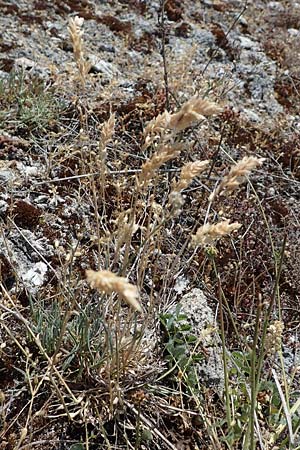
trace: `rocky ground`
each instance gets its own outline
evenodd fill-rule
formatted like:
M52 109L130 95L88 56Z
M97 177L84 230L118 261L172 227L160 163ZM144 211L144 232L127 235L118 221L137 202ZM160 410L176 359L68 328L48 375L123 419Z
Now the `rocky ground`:
M99 257L99 240L105 248L105 235L113 234L120 212L130 209L134 177L148 155L142 148L142 131L146 123L167 108L174 110L193 95L207 96L224 107L224 112L211 122L193 130L187 138L190 152L187 160L208 159L213 161L206 188L198 181L186 193L185 207L180 220L167 227L161 238L160 254L155 259L155 270L146 272L144 300L153 295L156 299L156 307L164 312L185 293L200 286L207 294L215 311L218 288L212 264L204 253L191 260L191 253L184 254L179 262L173 263L174 254L178 254L195 225L202 223L207 212L204 200L229 165L246 155L265 157L264 165L251 176L255 194L248 185L236 196L217 200L212 212L214 218L228 217L243 224L243 232L235 245L220 243L216 257L222 288L230 309L239 323L252 324L259 297L266 302L271 297L276 273L275 256L280 257L282 243L286 238L285 257L280 279L281 313L285 328L283 343L284 359L288 372L299 362L299 308L300 130L299 95L300 81L300 4L294 1L186 0L166 0L162 17L161 2L152 0L62 1L0 0L0 130L0 267L3 304L7 305L5 295L11 297L27 319L32 302L62 297L60 287L69 280L72 293L82 292L86 269L105 264L105 256ZM14 397L16 382L21 384L14 346L10 349L8 331L3 327L3 352L0 364L1 388L9 400L0 448L40 448L25 441L18 446L19 432L25 425L23 414L28 397L21 388L19 409ZM105 201L97 209L110 218L99 235L99 223L96 219L95 197L101 188L96 158L101 124L110 117L111 111L116 113L117 122L114 140L108 147L108 176L105 187ZM82 438L81 424L58 427L57 414L52 421L54 433L42 419L38 425L39 433L30 438L32 442L54 440L47 448L69 448ZM79 83L67 22L76 16L84 18L84 52L91 66L85 87ZM175 429L168 433L168 421L160 430L176 448L207 448L206 437L196 438L183 420L181 440ZM227 323L228 347L237 345L229 319ZM171 448L155 434L155 446L142 448ZM140 448L119 443L104 444L102 448ZM158 204L163 200L165 183L154 198ZM21 332L10 316L8 323L14 332ZM165 283L166 268L171 268L171 279ZM163 306L157 305L159 295L166 300ZM169 169L175 171L183 164L175 163ZM139 239L137 235L132 247L137 251ZM113 436L112 421L108 429ZM181 286L175 280L180 274Z

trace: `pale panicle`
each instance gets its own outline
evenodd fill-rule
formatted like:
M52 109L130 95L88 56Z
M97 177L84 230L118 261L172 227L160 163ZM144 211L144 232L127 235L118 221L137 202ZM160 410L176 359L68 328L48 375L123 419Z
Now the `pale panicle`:
M227 192L230 193L235 190L245 181L246 177L250 174L251 170L255 169L257 166L261 166L265 159L252 156L248 157L246 156L236 164L231 167L230 171L222 180L220 184L212 193L209 198L210 201L213 201L217 195L223 192Z
M87 280L92 288L95 288L102 292L107 294L111 294L114 292L118 293L127 303L130 306L137 311L142 312L142 308L138 300L139 296L137 287L129 283L126 278L120 277L116 275L110 271L106 270L101 271L87 270L86 275Z
M211 245L218 239L228 235L237 230L242 226L236 222L230 224L228 219L221 222L216 224L210 224L208 223L204 225L197 230L196 234L192 236L192 246L198 246Z

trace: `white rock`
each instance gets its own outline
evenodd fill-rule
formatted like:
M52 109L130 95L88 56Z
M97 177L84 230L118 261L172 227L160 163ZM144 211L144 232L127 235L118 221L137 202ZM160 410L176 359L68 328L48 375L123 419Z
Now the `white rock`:
M115 65L102 59L101 59L95 55L89 55L89 60L92 66L92 69L96 72L103 74L106 78L111 79L121 74Z
M299 34L299 30L292 28L290 28L287 30L289 34L291 37L295 37L299 36L300 32Z
M42 286L45 280L45 276L47 272L47 265L43 262L38 262L25 273L22 277L23 280L26 285L31 291L35 291L38 287Z
M252 122L256 122L256 123L261 121L261 120L258 114L252 110L247 108L244 108L242 112L244 117Z
M247 37L243 36L239 36L238 39L240 42L240 46L245 49L257 49L259 48L259 44L256 42Z
M284 12L285 8L284 7L281 3L282 2L276 1L270 1L267 5L268 8L272 10L280 12Z

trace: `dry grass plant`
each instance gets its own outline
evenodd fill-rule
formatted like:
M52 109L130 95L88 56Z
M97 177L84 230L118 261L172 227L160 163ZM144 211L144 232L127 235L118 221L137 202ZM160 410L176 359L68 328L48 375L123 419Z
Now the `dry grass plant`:
M91 208L90 229L94 232L93 241L90 245L90 266L96 268L86 270L86 279L78 283L79 272L74 265L78 248L74 246L65 261L60 253L62 279L58 281L58 292L45 302L42 298L31 305L32 323L22 315L22 311L1 283L0 287L7 302L0 305L3 312L1 319L6 333L14 342L25 362L25 376L30 394L29 406L24 406L27 415L16 439L16 448L21 449L33 442L35 419L40 416L85 426L85 448L91 446L88 428L99 429L107 448L114 448L121 428L127 448L161 449L162 445L175 450L171 435L157 428L154 420L156 412L181 420L180 425L194 431L207 448L220 448L254 450L257 441L263 440L257 418L257 398L260 386L264 357L281 351L283 323L279 320L270 325L271 308L274 304L278 286L274 286L274 299L262 321L262 304L256 316L256 326L252 346L238 337L249 353L237 367L231 383L226 350L223 310L227 313L237 335L238 328L223 292L212 247L221 239L232 236L243 224L227 219L214 224L215 215L210 213L211 204L220 194L231 193L246 181L251 171L262 165L264 159L255 156L245 157L234 165L213 191L211 180L207 180L207 189L213 192L204 200L208 203L206 222L196 230L196 226L203 218L193 217L194 227L187 232L182 228L181 250L176 254L169 249L171 264L159 261L163 246L168 247L167 236L172 240L171 234L181 227L181 220L185 213L182 193L210 164L209 160L185 162L178 178L172 180L170 175L158 177L163 165L180 157L185 161L194 156L185 152L189 128L221 112L223 108L214 102L195 96L188 100L174 113L166 111L149 122L145 127L140 145L142 152L150 151L150 156L142 163L137 176L113 177L109 168L108 144L115 145L113 141L117 118L114 113L102 124L97 151L90 149L88 111L82 111L80 141L86 143L81 153L83 166L91 173L100 171L98 178L90 177L80 188L80 193ZM204 389L200 379L191 387L185 370L179 372L176 388L168 378L172 370L167 371L161 350L156 354L159 312L164 311L175 295L173 287L174 275L198 258L202 246L211 263L220 295L219 305L225 376L225 397L212 404L210 391ZM70 19L69 28L81 82L85 86L89 67L83 51L83 18ZM18 339L6 323L8 319L17 321L27 331ZM47 390L51 393L38 411L34 410L35 399ZM26 345L26 332L38 355L36 359ZM4 417L5 430L0 436L4 436L15 423L8 424L9 419ZM118 193L112 200L107 193L112 184ZM114 437L105 431L106 423L114 427ZM263 350L257 358L256 350L260 337ZM141 443L142 429L152 436ZM274 443L279 431L271 430ZM276 271L276 284L279 284L280 272ZM286 410L291 413L290 403L286 401ZM285 383L287 401L289 392L288 383ZM0 391L0 406L5 401ZM135 400L133 395L138 393L142 399ZM87 288L85 281L98 293ZM280 410L277 415L281 421L283 416ZM178 262L180 269L176 272L174 268ZM239 411L247 416L246 422Z

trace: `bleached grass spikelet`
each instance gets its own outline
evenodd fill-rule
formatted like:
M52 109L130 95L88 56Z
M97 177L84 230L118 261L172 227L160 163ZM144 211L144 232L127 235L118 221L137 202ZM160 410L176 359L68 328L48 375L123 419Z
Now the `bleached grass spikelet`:
M273 324L270 324L267 331L265 342L265 349L266 353L270 356L276 354L276 352L280 351L282 340L282 336L284 328L284 325L282 321L274 321Z
M131 307L138 312L142 312L142 307L138 300L139 299L139 295L137 287L128 282L126 278L120 277L116 275L110 271L106 270L101 271L87 270L86 275L87 280L91 287L96 289L107 294L111 294L115 292Z
M213 201L217 195L223 192L227 192L230 193L238 188L240 184L244 182L247 176L250 174L251 170L255 169L257 166L261 166L265 159L266 158L258 158L254 156L249 157L245 156L236 164L232 166L229 173L222 180L220 184L212 193L209 197L209 201Z
M180 110L176 113L171 115L169 120L168 127L178 132L183 130L189 127L199 121L205 119L205 116L209 116L220 113L224 109L216 104L207 100L198 98L199 97L195 96L182 105Z
M138 187L142 189L148 186L149 182L153 179L157 170L166 162L179 156L182 146L179 144L175 144L171 145L164 145L160 146L158 150L154 153L150 159L145 162L142 166L142 170L138 180Z
M216 224L210 224L208 223L204 225L197 230L196 234L192 236L192 246L199 246L210 245L214 243L218 239L227 236L233 232L237 230L242 226L240 223L236 222L230 224L228 219Z
M172 190L169 196L169 204L172 209L172 215L176 217L181 213L181 207L183 206L184 202L183 196L181 195L181 191L187 188L194 178L206 169L209 163L209 159L204 161L196 161L188 163L182 168L180 176L178 181L173 183Z
M82 38L83 34L82 25L83 27L84 18L76 16L74 19L70 17L68 28L72 42L73 46L73 50L75 59L79 72L82 83L85 84L86 77L89 71L91 66L86 60L84 55L83 44L83 40Z
M101 128L101 135L99 143L99 151L102 162L106 159L106 149L107 145L112 139L114 134L115 128L115 114L112 114L106 122L104 122Z
M174 136L179 132L204 119L205 119L205 116L210 116L222 112L223 108L212 102L195 96L182 105L182 106L177 113L171 114L167 111L159 115L148 123L144 131L144 135L145 141L144 148L146 148L154 141L153 135L157 134L161 134L167 130L172 130Z
M148 123L144 130L144 136L148 136L149 134L156 133L160 133L164 131L167 127L170 120L170 113L167 111L165 111L161 114L160 114L154 118L149 122Z
M112 138L114 134L115 128L115 113L111 114L108 120L104 122L101 128L101 142L103 146L106 146L107 144Z
M180 191L186 189L192 181L192 180L206 169L209 164L210 160L207 160L203 161L196 161L188 163L184 165L181 171L179 180L175 183L173 185L172 191Z

